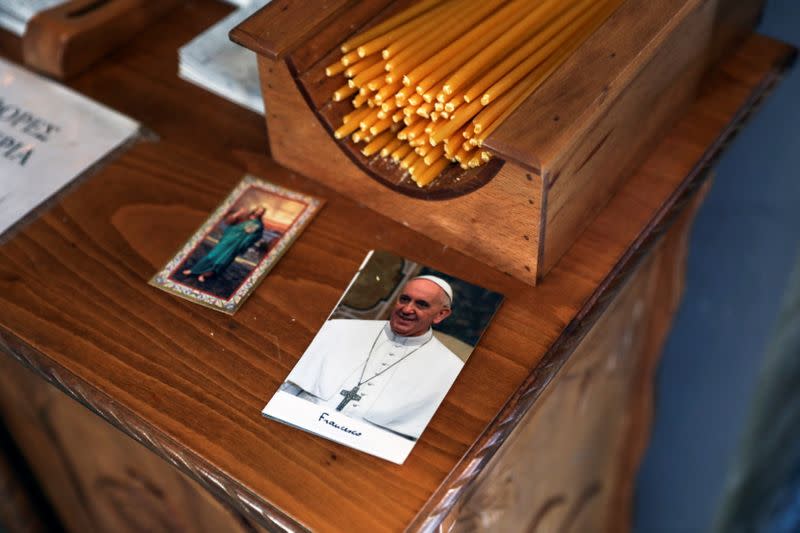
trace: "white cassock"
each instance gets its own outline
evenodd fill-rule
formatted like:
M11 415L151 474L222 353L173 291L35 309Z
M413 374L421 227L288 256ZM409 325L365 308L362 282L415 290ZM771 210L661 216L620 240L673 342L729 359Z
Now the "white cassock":
M433 415L462 368L464 362L434 337L432 331L417 337L403 337L392 332L387 321L336 319L326 322L300 360L288 376L287 381L303 390L298 396L335 410L344 398L342 391L350 390L361 382L358 393L360 399L348 402L341 412L349 417L361 419L413 439L417 439Z

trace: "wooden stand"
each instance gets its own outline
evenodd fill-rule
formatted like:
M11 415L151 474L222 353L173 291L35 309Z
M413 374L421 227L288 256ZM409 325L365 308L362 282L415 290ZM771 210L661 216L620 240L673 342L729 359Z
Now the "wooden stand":
M731 1L673 0L655 3L648 0L627 0L565 64L487 139L485 146L496 158L492 164L468 172L452 169L430 187L419 189L402 170L378 156L366 159L350 141L338 142L331 136L345 113L352 109L350 102L333 103L330 98L334 90L344 84L344 77L325 78L324 67L339 59L338 45L355 32L378 21L402 7L404 3L362 2L355 6L342 0L326 3L326 8L288 1L272 3L231 32L231 39L258 52L272 156L280 163L313 178L395 220L533 285L549 271L695 96L700 77L715 62L721 49L730 49L754 24L764 0Z
M173 8L180 0L111 0L99 2L95 0L71 0L61 5L39 13L28 22L23 40L23 55L26 64L36 70L59 79L67 79L81 72L126 42L134 35Z
M181 7L72 83L86 95L142 121L161 136L159 142L141 142L64 196L0 246L0 384L0 410L64 523L73 531L207 530L424 531L504 530L506 525L623 531L634 469L647 432L652 367L680 294L687 230L709 167L792 61L794 49L755 35L725 58L719 71L702 83L699 95L642 164L621 186L537 287L515 279L320 184L281 167L262 151L266 140L262 118L175 78L178 47L226 13L222 3L196 0ZM405 464L398 466L262 417L259 413L314 337L366 254L372 248L384 248L507 295L505 302ZM148 281L246 172L327 200L326 206L240 310L230 318L147 286Z

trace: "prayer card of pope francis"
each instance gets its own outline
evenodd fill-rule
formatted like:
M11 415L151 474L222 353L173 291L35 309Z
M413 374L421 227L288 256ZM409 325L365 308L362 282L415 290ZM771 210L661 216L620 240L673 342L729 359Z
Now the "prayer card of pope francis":
M335 308L291 372L261 413L266 416L359 450L399 464L403 463L442 402L502 301L502 295L387 252L370 252Z

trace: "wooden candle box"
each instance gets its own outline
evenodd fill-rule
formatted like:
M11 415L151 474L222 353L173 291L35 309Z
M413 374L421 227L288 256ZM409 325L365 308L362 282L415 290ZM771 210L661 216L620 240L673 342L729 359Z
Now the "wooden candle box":
M272 155L279 163L316 179L363 204L433 238L533 285L555 264L627 176L640 164L651 148L693 98L703 74L756 23L764 0L626 0L595 33L488 138L484 146L495 157L488 165L466 171L453 167L428 188L418 188L400 168L377 156L365 158L351 141L336 141L332 134L352 105L349 101L333 103L330 95L345 82L343 75L327 79L323 68L340 58L339 44L352 35L406 6L409 2L331 0L321 3L276 0L232 31L231 39L257 52Z

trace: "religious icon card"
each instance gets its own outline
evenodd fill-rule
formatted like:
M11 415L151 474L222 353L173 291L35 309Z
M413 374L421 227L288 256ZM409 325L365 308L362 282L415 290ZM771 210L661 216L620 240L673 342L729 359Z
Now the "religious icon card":
M261 413L265 416L398 464L403 463L448 393L501 303L504 296L455 277L387 252L370 252L338 303L309 346Z
M246 176L161 271L150 280L150 284L178 296L228 314L233 314L282 256L322 206L322 200L263 181L250 176Z

